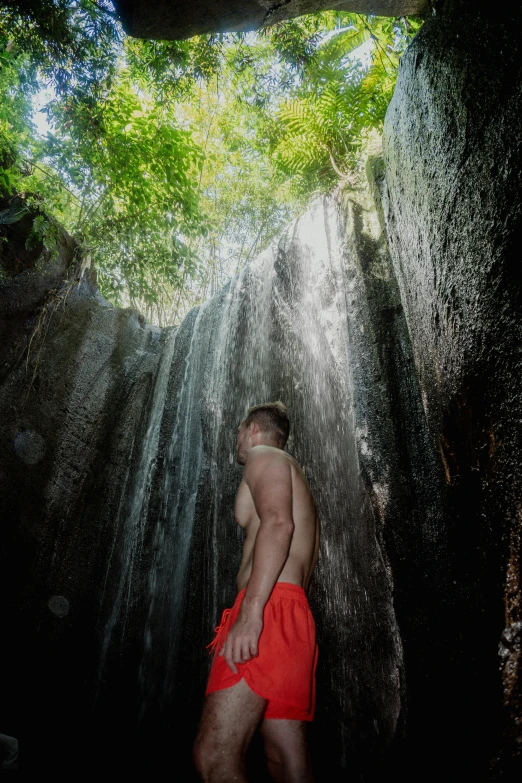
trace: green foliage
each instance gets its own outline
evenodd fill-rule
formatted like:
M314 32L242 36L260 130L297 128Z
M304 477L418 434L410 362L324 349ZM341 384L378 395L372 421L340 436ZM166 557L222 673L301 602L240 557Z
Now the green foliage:
M200 203L209 219L209 234L196 243L197 253L202 260L201 271L194 286L186 288L183 299L187 306L200 301L217 290L275 236L295 213L295 201L290 194L285 177L275 166L269 155L266 138L260 132L263 116L258 107L237 99L234 82L221 80L211 91L206 85L194 92L192 101L183 107L184 118L194 128L193 135L205 153L205 160L199 176Z
M15 165L19 151L28 149L30 145L33 131L31 120L31 106L30 95L36 88L35 70L31 66L28 56L15 53L12 46L0 39L0 190L9 194L16 188L19 172Z
M159 301L165 284L178 288L186 275L194 272L197 260L190 246L191 236L205 234L205 221L198 207L197 175L202 163L202 151L192 142L190 132L181 128L175 114L175 106L152 100L131 77L113 20L101 29L88 26L93 3L60 3L51 40L42 40L39 11L15 18L13 10L0 16L3 26L11 24L0 49L0 141L3 164L0 178L6 193L21 192L38 207L61 222L79 240L85 254L90 253L97 266L101 290L116 304L130 303L142 307ZM53 129L45 139L38 138L31 120L31 99L46 77L52 90L45 109ZM84 59L74 62L66 75L63 71L73 54ZM110 57L101 51L102 43L109 49ZM29 42L29 54L19 51Z
M158 323L176 323L187 308L205 299L263 248L289 220L302 211L315 192L327 190L356 169L359 149L366 132L380 127L393 90L400 54L420 25L420 19L386 19L332 11L301 17L253 33L203 36L181 42L143 41L124 37L108 0L15 0L0 8L0 189L23 194L52 220L35 222L33 239L51 245L54 220L72 232L96 265L101 290L114 304L132 304ZM32 99L47 89L44 109L51 129L44 139L37 134L32 115ZM371 65L361 64L355 50L366 42L372 46Z
M215 35L193 37L190 41L151 41L128 38L125 42L126 61L133 81L161 102L169 100L180 100L190 97L197 83L207 82L219 72L223 65L224 50L228 41L233 40L235 36Z
M50 253L56 252L58 240L58 225L46 215L39 213L33 220L30 233L27 239L26 244L27 249L31 249L37 247L41 244Z
M114 297L126 288L132 301L141 298L146 302L157 301L156 283L161 279L176 283L180 278L180 267L185 263L194 264L185 239L205 230L198 208L197 175L202 163L202 153L192 140L188 132L180 128L171 105L154 102L140 95L131 81L127 70L121 69L114 79L103 104L87 99L79 100L74 96L60 104L60 110L55 112L55 131L42 145L43 158L66 175L71 194L77 194L62 206L62 214L70 229L91 251L101 273L101 283Z
M273 146L274 154L282 168L295 175L297 187L305 192L327 190L340 179L350 179L350 174L356 167L360 148L368 132L375 127L381 129L385 112L394 88L400 55L408 41L421 25L419 20L392 19L362 16L358 14L344 14L345 26L334 32L319 45L306 69L306 77L295 92L295 97L283 101L279 111L280 133ZM354 51L369 40L373 43L371 64L368 70L352 56Z
M39 69L41 80L51 84L58 95L63 95L75 90L95 92L102 88L108 77L114 70L114 56L121 33L110 4L106 0L9 0L0 7L0 37L13 51L25 54L33 66Z

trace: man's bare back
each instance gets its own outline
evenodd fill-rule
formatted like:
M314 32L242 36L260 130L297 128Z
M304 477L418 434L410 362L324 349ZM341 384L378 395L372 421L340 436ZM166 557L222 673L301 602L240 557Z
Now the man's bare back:
M292 496L292 516L294 524L294 530L287 559L277 581L295 584L303 587L307 593L317 560L319 549L319 523L314 501L303 470L289 454L271 446L259 445L248 451L245 474L237 493L234 512L236 521L245 531L242 560L236 579L238 591L246 588L251 574L255 541L259 530L260 520L249 484L255 483L259 473L266 470L288 473Z

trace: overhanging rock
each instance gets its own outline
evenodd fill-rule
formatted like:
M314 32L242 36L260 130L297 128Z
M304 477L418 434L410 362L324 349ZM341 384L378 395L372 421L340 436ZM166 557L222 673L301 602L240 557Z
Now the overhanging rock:
M359 13L395 17L405 15L424 15L430 6L430 0L194 0L190 3L178 0L115 0L115 5L127 33L135 37L168 40L185 39L199 34L235 31L250 31L301 15L326 10L342 10Z

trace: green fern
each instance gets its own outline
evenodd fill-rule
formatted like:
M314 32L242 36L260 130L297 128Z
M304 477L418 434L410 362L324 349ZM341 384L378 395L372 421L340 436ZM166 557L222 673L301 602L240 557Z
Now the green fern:
M307 69L307 75L297 97L281 104L278 117L281 130L273 153L283 167L301 177L315 176L323 181L326 190L335 179L347 177L355 166L362 135L372 127L380 127L395 84L401 48L421 24L406 23L404 19L395 20L346 14L350 27L332 35L318 48ZM367 71L351 56L355 49L371 39L373 43L372 62Z

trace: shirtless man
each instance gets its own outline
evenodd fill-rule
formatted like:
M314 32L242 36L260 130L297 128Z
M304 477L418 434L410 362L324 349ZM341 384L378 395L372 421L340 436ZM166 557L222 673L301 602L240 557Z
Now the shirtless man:
M315 670L317 659L315 627L306 596L317 560L319 547L319 524L313 498L303 471L291 456L283 450L289 434L289 423L284 404L278 402L252 406L239 428L237 439L237 461L246 468L235 501L235 519L246 532L241 563L237 578L238 594L233 608L225 611L214 642L215 652L194 753L195 765L204 783L245 783L245 753L256 729L260 725L269 771L274 780L283 783L309 783L313 781L305 733L307 722L312 720L315 707Z

